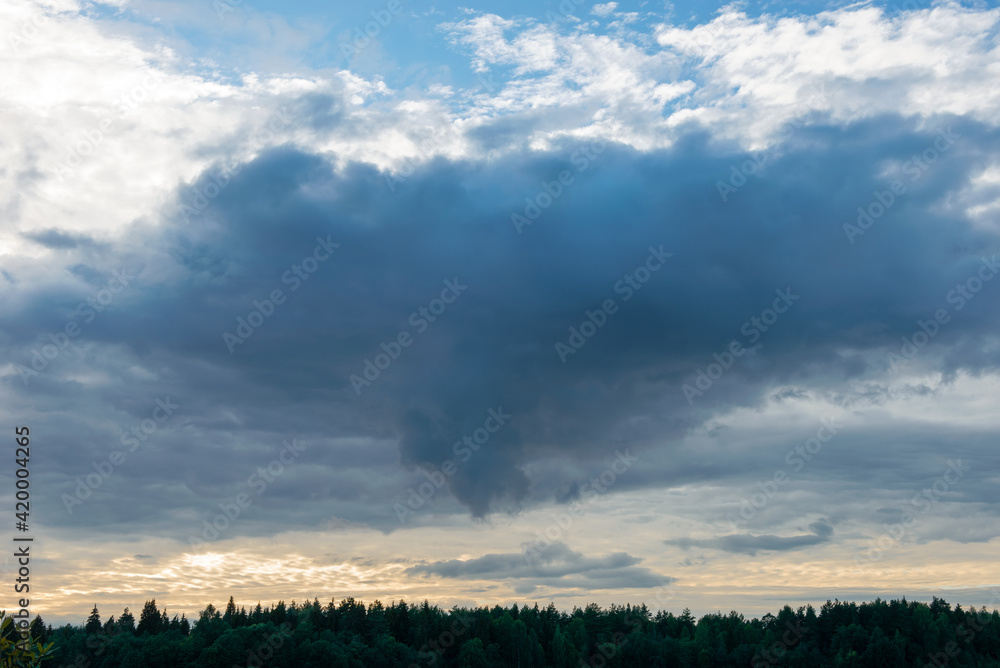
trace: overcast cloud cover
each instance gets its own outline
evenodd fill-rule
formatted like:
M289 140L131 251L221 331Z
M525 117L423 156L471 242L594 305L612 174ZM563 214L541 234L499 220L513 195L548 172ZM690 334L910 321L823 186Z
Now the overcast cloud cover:
M40 555L37 603L46 620L80 622L94 602L111 612L155 596L190 614L230 592L243 604L296 597L427 598L439 603L554 601L559 605L657 600L671 609L762 611L786 603L891 595L982 605L997 582L1000 292L1000 131L999 10L993 3L797 4L781 8L573 2L573 12L515 4L442 10L408 2L343 10L215 2L11 2L0 7L0 390L3 424L31 426L34 527ZM13 505L13 470L5 466L4 504Z

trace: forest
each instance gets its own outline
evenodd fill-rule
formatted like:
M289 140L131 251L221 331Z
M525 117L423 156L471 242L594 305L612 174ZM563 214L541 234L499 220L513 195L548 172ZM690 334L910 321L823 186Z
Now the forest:
M54 652L40 664L47 667L101 668L236 667L340 668L397 667L529 668L590 666L596 668L623 666L684 668L785 666L806 668L967 667L1000 667L1000 612L963 608L935 597L931 603L898 600L855 603L830 600L819 608L784 606L777 614L749 619L736 612L708 614L697 619L686 609L678 615L666 611L650 612L646 606L589 605L566 612L549 605L441 609L426 602L412 606L403 601L364 603L353 598L267 606L237 607L232 598L221 611L210 603L193 622L158 608L155 600L147 601L137 617L129 609L103 620L96 605L83 625L53 628L37 616L30 625L33 640L54 644Z

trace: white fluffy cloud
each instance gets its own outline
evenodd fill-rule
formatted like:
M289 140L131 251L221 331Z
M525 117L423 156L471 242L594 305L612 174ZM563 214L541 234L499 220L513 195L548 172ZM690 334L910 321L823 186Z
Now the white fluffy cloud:
M924 116L955 113L992 125L1000 115L996 30L1000 9L975 10L948 3L890 18L874 8L850 8L804 18L751 18L730 7L709 23L689 29L664 24L655 29L658 48L647 48L626 39L487 14L442 26L459 49L468 49L486 85L453 99L450 87L411 100L377 82L344 71L331 76L260 77L249 72L236 84L193 69L168 48L117 36L71 1L52 4L15 0L2 7L0 67L4 69L4 122L0 130L0 156L6 168L0 187L0 204L9 222L0 241L0 252L36 253L12 233L50 228L108 234L139 219L155 223L157 208L169 200L178 184L189 181L215 161L241 158L266 145L295 141L312 149L387 167L437 154L459 157L482 150L469 134L488 132L500 118L524 124L516 139L499 137L490 150L546 145L560 136L601 136L644 149L669 145L688 122L710 127L714 136L757 148L773 140L782 123L807 113L825 114L838 123L885 112ZM309 94L330 95L343 102L341 123L319 130L293 126L260 135L277 110ZM995 198L969 192L969 212L981 216L994 209ZM983 175L982 188L994 191L992 172ZM612 12L614 2L594 8L598 14Z
M875 7L848 8L812 16L776 19L771 17L751 18L730 6L711 22L689 30L663 24L656 33L659 44L697 65L700 86L693 106L675 113L681 118L693 117L735 138L760 141L793 116L812 110L827 113L833 120L841 122L886 113L926 117L942 114L964 115L992 125L997 122L1000 98L996 27L1000 10L967 9L953 3L947 3L890 17Z
M170 200L179 184L190 181L215 162L245 160L266 147L290 141L308 142L311 136L295 122L282 122L305 95L331 95L352 110L386 91L384 84L341 71L335 78L286 76L265 78L248 71L237 84L201 73L168 48L113 35L106 25L87 17L76 3L46 6L25 0L4 3L0 20L0 67L4 72L2 95L4 121L0 129L0 157L6 168L0 187L0 204L8 219L0 239L0 253L36 254L40 249L21 242L16 234L53 228L103 237L116 234L132 222L157 223L159 208Z

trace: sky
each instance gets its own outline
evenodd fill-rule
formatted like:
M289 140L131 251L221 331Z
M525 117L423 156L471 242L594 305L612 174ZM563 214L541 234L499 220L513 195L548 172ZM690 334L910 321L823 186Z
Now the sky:
M150 599L190 618L209 603L345 598L422 601L443 605L645 603L653 610L762 614L782 606L893 597L998 607L1000 319L1000 7L983 2L822 3L486 2L449 9L411 0L352 4L234 0L6 1L0 8L0 417L10 440L0 498L15 509L14 429L30 428L30 530L8 536L32 535L31 612L54 624L81 623L95 603L105 618ZM9 555L0 570L11 584L17 568Z

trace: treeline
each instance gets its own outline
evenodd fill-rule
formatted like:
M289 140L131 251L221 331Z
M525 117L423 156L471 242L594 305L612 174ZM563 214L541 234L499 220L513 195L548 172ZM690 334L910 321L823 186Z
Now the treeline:
M85 668L165 668L172 667L231 668L235 666L366 668L428 666L473 668L592 667L761 668L784 666L807 668L1000 667L1000 613L962 609L935 598L931 604L895 600L860 603L829 601L817 611L811 605L794 610L787 606L775 614L749 620L735 612L706 615L696 620L686 608L679 616L665 610L652 615L645 605L603 608L594 603L567 613L550 606L440 609L425 602L413 607L402 601L384 605L377 600L367 605L351 597L323 605L317 601L245 609L231 599L223 611L209 604L193 622L158 609L155 600L147 601L137 621L129 610L103 621L96 606L84 624L53 629L36 616L31 626L33 637L56 645L56 652L43 666Z

